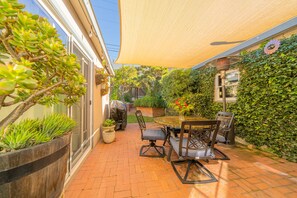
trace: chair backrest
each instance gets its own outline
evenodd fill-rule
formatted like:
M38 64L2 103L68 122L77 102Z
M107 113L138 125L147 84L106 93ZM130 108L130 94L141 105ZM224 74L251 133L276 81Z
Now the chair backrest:
M219 134L225 137L226 135L226 131L231 130L231 129L233 122L234 118L234 114L230 112L218 112L216 116L216 120L220 120L221 122L218 133Z
M137 119L141 132L141 135L143 135L143 131L147 128L146 127L145 121L142 115L142 112L140 110L136 110L135 115Z
M219 120L206 120L204 121L183 121L182 123L180 136L179 147L179 156L183 156L183 151L182 153L183 148L187 150L186 151L184 157L189 157L188 153L192 150L196 150L205 151L205 155L209 152L213 150L217 134L219 128L220 122ZM186 147L183 142L184 138L186 138ZM185 132L187 132L188 133L187 138Z

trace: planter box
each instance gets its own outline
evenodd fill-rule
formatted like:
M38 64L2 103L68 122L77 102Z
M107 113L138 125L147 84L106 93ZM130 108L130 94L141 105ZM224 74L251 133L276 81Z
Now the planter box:
M5 197L9 198L18 197L38 197L49 198L61 196L64 186L65 177L67 170L67 161L69 154L70 133L46 143L23 149L11 152L0 154L0 197Z
M165 109L163 108L159 108L143 107L136 107L138 111L139 110L141 111L143 116L154 117L164 116L165 114Z

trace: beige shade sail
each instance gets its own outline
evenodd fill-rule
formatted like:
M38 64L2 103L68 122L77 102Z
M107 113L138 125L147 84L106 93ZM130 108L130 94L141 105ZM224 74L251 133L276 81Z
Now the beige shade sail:
M297 0L119 0L121 31L121 40L119 56L116 63L127 64L136 64L154 66L174 67L183 68L190 68L236 46L242 42L248 40L281 24L297 16Z

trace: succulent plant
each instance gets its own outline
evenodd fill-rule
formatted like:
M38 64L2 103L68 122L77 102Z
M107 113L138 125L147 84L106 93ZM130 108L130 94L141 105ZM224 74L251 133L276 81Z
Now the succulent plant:
M46 105L52 105L61 102L67 105L75 103L86 91L84 84L85 80L82 74L80 74L80 65L78 64L76 56L72 54L68 54L54 27L44 18L34 15L22 10L25 5L19 4L17 0L0 0L0 6L1 10L0 15L0 110L5 107L16 105L7 117L0 121L0 128L5 127L17 120L21 115L31 107L37 104Z

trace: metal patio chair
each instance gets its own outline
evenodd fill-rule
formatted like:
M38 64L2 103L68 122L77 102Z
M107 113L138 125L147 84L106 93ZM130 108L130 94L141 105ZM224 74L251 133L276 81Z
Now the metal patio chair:
M180 160L171 161L172 166L175 172L182 183L187 184L193 184L208 183L218 181L214 176L199 160L204 160L208 162L209 159L215 159L214 150L214 146L217 133L220 125L220 121L214 120L208 120L206 121L183 121L182 123L180 137L178 141L172 137L170 137L170 144L171 146L168 155L168 161L172 160L171 159L171 154L173 149L177 154ZM177 166L183 167L183 164L186 164L186 170L184 174L182 172L182 168L177 168ZM187 133L184 133L186 129Z
M218 112L215 119L221 121L220 124L217 136L216 137L216 143L220 143L229 144L230 142L229 138L233 129L232 130L234 118L234 114L230 112ZM215 151L221 155L222 157L216 159L225 160L230 160L230 158L225 154L221 151L219 149L215 148Z
M147 129L146 126L144 119L140 110L138 110L135 112L136 118L137 118L141 133L141 139L144 140L148 140L149 142L149 144L147 145L143 145L140 150L140 156L149 157L164 157L165 155L165 150L163 146L164 146L166 142L167 137L165 129L162 128L158 129ZM157 153L157 155L147 154L146 154L150 149L154 149ZM156 143L157 140L161 140L164 141L162 146L157 146ZM142 150L147 149L144 151Z

